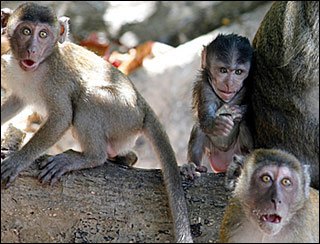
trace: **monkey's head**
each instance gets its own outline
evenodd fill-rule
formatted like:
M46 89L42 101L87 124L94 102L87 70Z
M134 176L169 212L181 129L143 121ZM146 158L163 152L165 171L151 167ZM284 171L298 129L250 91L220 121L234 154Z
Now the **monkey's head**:
M304 202L308 197L310 179L307 171L307 167L301 165L297 158L290 154L281 150L267 149L259 149L254 151L250 156L245 159L244 166L234 193L242 199L241 203L246 211L246 217L252 222L256 223L263 232L270 235L275 235L287 224L295 213L304 206Z
M223 101L228 102L233 98L242 87L244 81L248 76L251 65L251 61L253 56L253 49L250 44L249 40L245 37L234 34L225 35L221 34L208 45L205 46L202 52L202 62L201 67L207 72L209 81L215 92Z
M43 6L33 3L24 3L17 8L12 12L1 13L2 33L6 33L14 56L23 70L28 72L36 70L41 62L45 60L52 52L58 41L62 43L64 41L66 33L66 25L68 20L63 22L57 19L56 15L52 8Z

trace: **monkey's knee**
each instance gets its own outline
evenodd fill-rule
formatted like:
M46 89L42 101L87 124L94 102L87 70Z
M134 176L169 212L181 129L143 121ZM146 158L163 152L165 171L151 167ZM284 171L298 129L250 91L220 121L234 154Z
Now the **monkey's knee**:
M135 152L131 151L130 150L127 154L123 155L117 155L117 156L112 158L108 158L108 160L114 163L120 164L121 165L132 166L137 162L138 158L138 157Z

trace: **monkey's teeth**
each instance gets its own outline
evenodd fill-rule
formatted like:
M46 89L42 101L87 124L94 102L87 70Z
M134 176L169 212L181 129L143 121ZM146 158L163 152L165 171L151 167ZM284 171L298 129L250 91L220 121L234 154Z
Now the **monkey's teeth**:
M262 221L268 222L272 223L277 224L281 222L281 217L279 215L275 214L264 214L266 215L262 215L261 218Z

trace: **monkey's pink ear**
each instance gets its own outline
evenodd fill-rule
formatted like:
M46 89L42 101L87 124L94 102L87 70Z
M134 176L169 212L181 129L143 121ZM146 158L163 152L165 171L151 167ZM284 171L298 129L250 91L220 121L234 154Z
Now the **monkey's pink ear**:
M67 16L63 16L59 18L60 30L59 42L62 43L66 40L69 30L69 28L70 18L66 17Z
M13 11L11 9L7 8L3 8L2 10L1 8L1 35L5 34L6 32L6 28L8 20L8 19L12 13Z
M206 62L206 48L207 47L203 46L204 47L201 54L201 68L204 69L205 69L207 65Z

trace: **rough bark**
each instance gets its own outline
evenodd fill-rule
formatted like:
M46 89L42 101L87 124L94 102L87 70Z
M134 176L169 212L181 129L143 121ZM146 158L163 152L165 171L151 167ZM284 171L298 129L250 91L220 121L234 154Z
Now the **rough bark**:
M107 242L173 242L172 222L166 194L160 169L148 170L121 166L109 163L97 168L72 172L62 177L61 181L51 186L47 184L40 184L37 178L39 172L35 164L17 178L14 184L7 189L1 189L1 242L94 242L98 243ZM223 186L224 174L216 174L208 173L192 182L185 178L183 182L188 207L194 242L217 242L220 226L229 194Z

